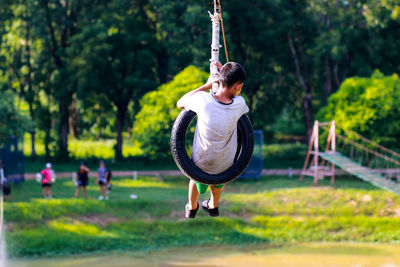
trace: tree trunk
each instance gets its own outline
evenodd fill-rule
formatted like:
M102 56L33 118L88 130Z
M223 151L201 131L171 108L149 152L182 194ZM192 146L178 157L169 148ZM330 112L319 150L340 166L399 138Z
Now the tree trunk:
M121 104L117 104L116 123L117 136L116 141L117 141L115 149L115 156L116 160L121 160L122 158L122 153L123 139L122 135L127 109L127 105Z
M300 63L294 44L292 36L288 33L288 43L291 51L295 66L295 70L296 76L299 82L305 93L305 95L303 98L304 121L305 122L306 132L308 141L311 137L313 125L312 102L312 97L311 84L309 78L307 69L305 72L307 78L308 76L307 82L304 78L301 72Z
M167 82L168 76L167 78L168 70L168 58L166 49L163 47L159 54L157 56L157 64L158 62L157 68L158 76L160 80L160 84L163 84Z
M54 24L52 16L53 14L50 8L49 0L42 0L41 5L45 12L45 16L49 38L49 43L48 41L51 56L58 71L63 72L64 65L63 56L65 53L68 46L68 38L73 36L75 32L74 24L77 22L75 17L76 13L72 10L68 10L69 6L68 1L64 1L61 6L56 7L61 10L64 15L62 19L71 21L68 23L64 23L61 25L58 23ZM58 100L59 102L60 119L59 132L59 157L63 159L69 159L68 150L69 119L69 104L71 103L72 93L74 92L67 92L66 88L60 88L62 93ZM58 31L53 27L56 25L62 28ZM56 33L60 33L60 37L56 38ZM56 1L56 5L60 5L60 1ZM57 40L61 40L59 44ZM56 18L55 22L57 22Z
M32 160L36 159L35 141L35 131L32 131L30 132L31 136L31 156Z
M29 75L28 82L28 94L29 96L27 100L28 100L29 104L29 112L31 121L34 122L35 115L33 107L33 93L31 81L30 77ZM36 159L35 141L35 131L34 128L31 132L31 157L33 160ZM29 73L31 73L31 69L30 64L28 64L29 66Z
M332 75L330 63L330 59L327 55L325 58L325 84L323 94L323 104L326 104L329 96L332 91Z
M101 124L102 118L101 120L102 116L100 112L98 117L97 115L96 121L97 127L98 125L98 130L96 134L96 138L99 139L101 138L102 134L102 129Z
M61 116L60 123L59 132L60 136L59 141L60 142L59 153L60 158L64 159L68 159L69 158L68 151L68 143L69 123L69 118L68 105L65 101L61 101L59 105L60 115Z
M69 126L71 130L71 134L72 134L74 138L79 138L80 134L79 129L79 113L76 107L76 100L73 100L70 105L69 108Z
M306 128L308 140L311 138L312 131L313 127L313 123L312 104L312 95L309 91L303 98L303 103L304 117L304 121Z
M50 149L49 147L51 139L50 133L50 129L49 127L45 129L45 136L44 140L45 152L45 156L46 160L50 158Z
M26 53L26 64L28 68L28 73L26 77L26 82L28 86L28 90L27 94L26 99L29 104L29 112L31 121L34 122L35 115L33 107L34 95L32 84L32 66L30 61L31 59L30 38L30 24L26 20L24 24L25 25L26 33L25 32L26 46L25 45ZM31 132L31 158L34 160L36 157L35 142L35 131L34 128Z

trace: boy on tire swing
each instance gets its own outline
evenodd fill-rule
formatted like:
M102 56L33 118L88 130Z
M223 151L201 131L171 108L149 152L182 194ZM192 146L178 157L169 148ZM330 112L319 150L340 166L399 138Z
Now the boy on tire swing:
M237 123L241 116L249 111L244 99L240 94L241 90L246 79L246 74L244 69L240 64L233 62L228 62L223 67L219 61L211 64L216 64L220 73L217 81L208 80L206 84L184 95L177 103L177 107L181 109L184 108L194 111L197 115L197 122L193 144L192 157L194 164L207 173L212 174L217 174L223 172L233 164L237 148ZM206 192L208 185L203 184L190 180L189 185L189 200L185 207L185 212L186 218L195 218L199 205L198 201L199 195ZM224 185L211 185L211 198L202 202L202 207L210 216L214 217L219 216L218 204L221 194ZM212 82L218 82L218 89L214 92L206 92L212 88Z

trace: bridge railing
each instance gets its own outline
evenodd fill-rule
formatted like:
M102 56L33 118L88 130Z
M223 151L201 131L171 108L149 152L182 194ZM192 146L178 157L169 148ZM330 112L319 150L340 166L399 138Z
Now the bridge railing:
M394 179L400 182L400 153L397 152L378 144L375 142L351 130L345 130L336 124L335 134L336 138L336 151L350 158L362 166L367 167L374 171L383 175L389 179ZM326 125L321 127L327 130Z

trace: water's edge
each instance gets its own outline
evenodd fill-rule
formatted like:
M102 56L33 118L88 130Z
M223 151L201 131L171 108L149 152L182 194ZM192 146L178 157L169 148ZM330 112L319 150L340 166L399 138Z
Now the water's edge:
M73 267L82 267L93 266L100 267L111 266L115 267L140 266L168 267L179 266L276 266L282 267L301 266L315 267L318 266L351 266L368 267L372 266L385 267L400 267L400 244L350 243L310 243L288 246L278 247L258 246L254 245L239 247L193 247L181 249L173 249L162 251L142 253L118 253L87 255L81 255L61 258L9 260L6 266L13 267L48 267L52 266Z

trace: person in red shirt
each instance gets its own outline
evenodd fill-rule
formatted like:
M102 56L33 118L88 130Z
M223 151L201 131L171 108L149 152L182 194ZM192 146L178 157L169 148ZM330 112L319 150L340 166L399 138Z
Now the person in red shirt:
M52 167L51 163L47 163L46 166L47 167L40 172L40 173L42 176L42 182L41 182L43 190L43 197L46 199L52 199L52 194L51 189L52 183L55 179L55 174L53 170L52 171Z

